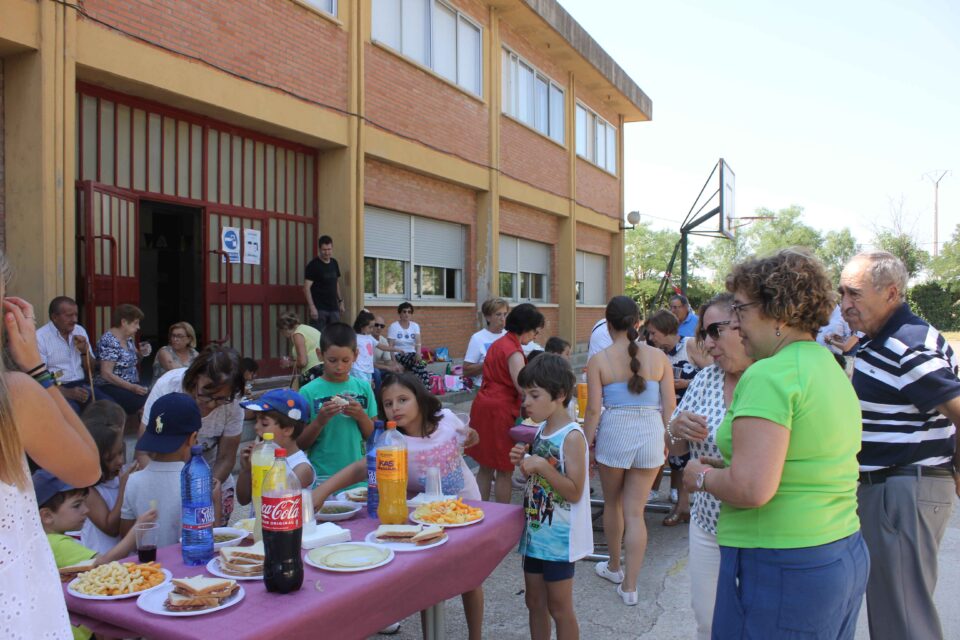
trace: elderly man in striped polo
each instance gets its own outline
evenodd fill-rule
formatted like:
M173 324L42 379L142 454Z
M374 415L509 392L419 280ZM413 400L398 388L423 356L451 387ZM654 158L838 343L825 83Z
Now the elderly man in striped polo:
M83 360L90 348L88 337L83 327L78 324L78 305L72 298L65 296L57 296L50 302L48 313L50 321L36 331L36 335L41 358L61 385L61 391L70 406L79 414L91 398L91 392L84 369Z
M871 640L944 637L933 598L937 577L937 554L952 508L957 465L956 427L960 422L960 384L957 360L945 338L925 321L913 314L904 300L908 275L902 262L890 253L880 251L859 254L843 269L840 284L842 314L852 329L866 334L857 357L852 383L861 402L863 429L858 496L862 533L871 554L871 569L867 590L868 617Z

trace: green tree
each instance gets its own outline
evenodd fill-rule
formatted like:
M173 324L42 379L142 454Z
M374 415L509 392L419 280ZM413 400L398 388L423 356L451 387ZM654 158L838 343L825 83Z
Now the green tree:
M664 229L653 230L649 221L643 221L633 229L626 232L624 249L625 277L625 294L636 299L643 309L649 308L658 289L676 245L680 238L679 232ZM695 305L711 294L712 290L702 279L693 274L699 267L696 256L691 253L688 263L688 294ZM679 285L681 267L679 252L674 267L671 281Z
M920 248L915 239L909 234L889 229L877 231L872 243L878 248L891 253L899 258L904 264L911 279L918 275L930 258L929 253Z
M930 272L936 279L949 286L955 291L960 292L960 225L958 223L951 238L943 246L938 256L930 261Z
M834 283L838 283L843 267L859 252L859 247L848 227L838 231L829 231L824 235L822 244L817 249L816 253L826 267Z

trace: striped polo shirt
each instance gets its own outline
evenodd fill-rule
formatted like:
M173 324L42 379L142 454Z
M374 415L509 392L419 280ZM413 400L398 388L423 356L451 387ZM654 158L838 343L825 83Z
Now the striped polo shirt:
M872 471L889 467L913 465L950 467L955 449L956 426L936 410L937 406L960 395L957 359L945 338L934 328L911 312L907 304L903 304L893 314L878 334L862 344L858 352L852 382L860 401L862 413L862 447L859 457L861 471Z

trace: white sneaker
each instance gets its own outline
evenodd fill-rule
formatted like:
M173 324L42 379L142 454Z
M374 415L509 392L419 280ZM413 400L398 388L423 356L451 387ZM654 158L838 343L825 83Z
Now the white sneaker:
M620 596L624 604L628 606L636 606L638 603L638 593L636 590L628 592L623 591L619 584L616 589L617 594Z
M393 635L399 632L400 626L400 622L396 622L389 625L378 631L378 634L383 635Z
M671 489L670 492L670 502L673 504L677 504L679 499L678 490L676 489Z
M608 561L600 561L595 566L595 570L597 575L615 584L620 584L624 578L624 574L622 569L615 572L610 570L608 565Z
M653 490L651 490L648 495L648 504L654 502L658 499L659 495L657 491Z

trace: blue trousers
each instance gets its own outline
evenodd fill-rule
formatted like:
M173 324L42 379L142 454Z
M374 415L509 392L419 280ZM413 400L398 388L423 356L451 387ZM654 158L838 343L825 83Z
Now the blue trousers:
M760 639L850 640L854 638L857 619L866 587L870 564L868 551L859 531L851 536L820 546L795 549L749 549L721 546L721 559L712 630L713 640L742 639Z

